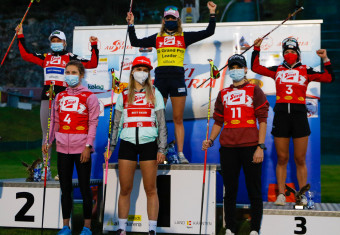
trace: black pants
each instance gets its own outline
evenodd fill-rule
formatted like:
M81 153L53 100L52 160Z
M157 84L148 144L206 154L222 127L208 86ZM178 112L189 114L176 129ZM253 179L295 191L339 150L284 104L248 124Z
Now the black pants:
M246 185L251 205L251 230L259 231L261 223L263 211L263 204L261 190L261 177L262 163L252 163L254 153L257 147L258 146L253 146L249 147L232 148L222 147L220 149L220 160L225 191L224 204L226 228L235 233L236 227L236 200L238 188L239 176L241 167L242 167L245 175Z
M90 187L91 163L91 159L85 163L80 163L80 154L64 154L58 152L57 164L60 184L62 194L61 197L63 219L69 219L71 214L72 208L72 190L73 192L72 183L72 179L74 164L76 165L80 190L83 198L83 213L84 219L90 219L92 214L92 195Z

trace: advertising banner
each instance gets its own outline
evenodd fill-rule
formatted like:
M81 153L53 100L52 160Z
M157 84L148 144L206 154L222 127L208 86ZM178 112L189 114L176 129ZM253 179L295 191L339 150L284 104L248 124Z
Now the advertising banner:
M203 163L204 153L201 149L202 142L205 138L205 133L209 92L209 81L197 90L198 85L209 78L209 64L207 59L213 59L216 66L222 69L230 56L236 53L241 53L253 43L255 39L264 35L281 22L271 21L263 22L217 23L214 35L191 45L187 48L184 61L185 81L188 91L185 107L184 116L185 136L184 153L191 163ZM97 36L99 40L99 50L100 60L98 68L87 71L84 85L97 94L101 104L101 116L99 121L95 148L97 152L92 155L94 165L92 175L94 177L102 177L101 165L104 161L103 154L107 140L108 130L109 108L104 108L110 105L111 69L115 70L116 76L121 76L122 88L127 86L132 62L135 57L142 55L151 59L153 68L157 67L157 53L155 48L136 48L131 46L129 39L127 41L126 53L123 63L123 68L120 72L123 55L127 26L88 26L76 27L74 31L73 52L78 55L90 57L89 35ZM288 37L294 37L298 39L302 53L302 63L320 71L320 59L316 54L316 50L320 48L320 32L321 20L309 20L307 21L289 21L271 34L265 39L261 47L260 64L266 66L279 65L283 61L281 45L282 40ZM273 79L256 74L250 70L252 48L244 54L246 58L248 67L247 78L251 82L259 85L265 93L271 106L269 115L266 142L268 149L265 153L265 159L263 165L263 200L272 200L276 188L276 181L275 170L277 159L273 138L271 131L273 115L273 108L275 104L275 84ZM312 82L308 85L307 94L307 106L309 110L309 121L312 133L309 140L307 155L308 181L312 186L311 190L315 192L315 201L320 202L320 101L320 83ZM221 77L212 83L212 109L218 93L221 89L230 85L231 81L226 68L221 71ZM136 34L139 39L159 32L161 25L136 25ZM287 176L287 183L293 183L297 188L296 170L293 156L293 148L291 148ZM166 108L166 115L168 122L168 139L170 143L174 138L174 126L172 121L172 110L169 98ZM219 145L217 140L215 146L208 150L208 163L219 163ZM249 203L245 189L243 175L241 175L238 203ZM184 31L195 31L204 30L207 26L207 23L183 24ZM217 201L222 202L222 179L217 178ZM109 162L117 161L117 150ZM116 89L114 103L121 90ZM151 76L154 80L154 72ZM210 127L214 123L212 119Z

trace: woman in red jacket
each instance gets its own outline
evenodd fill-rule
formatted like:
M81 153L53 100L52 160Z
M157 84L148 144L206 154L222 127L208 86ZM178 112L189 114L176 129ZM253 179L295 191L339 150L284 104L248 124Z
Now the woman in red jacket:
M282 43L282 47L284 60L281 65L267 68L260 65L259 60L262 39L255 39L255 45L252 57L252 65L251 69L256 73L273 78L276 84L276 104L274 110L275 114L274 116L272 134L273 134L278 160L276 170L276 174L279 192L275 205L285 205L286 200L284 195L285 189L285 183L287 171L287 166L289 158L289 148L290 138L293 137L294 151L294 155L297 171L297 179L300 188L307 184L307 169L305 160L307 151L308 137L311 134L307 117L306 98L306 92L309 82L324 82L328 83L334 81L334 75L330 61L327 55L326 50L322 49L316 51L317 55L322 59L325 67L325 72L316 72L311 68L301 63L301 54L298 42L295 38L286 38ZM307 198L302 199L303 204L307 204Z
M268 110L269 105L266 97L260 87L249 83L245 76L247 71L246 61L244 57L236 54L228 59L229 76L233 79L233 84L229 87L222 89L219 93L215 103L215 110L213 116L215 122L212 128L209 140L203 142L202 147L203 151L212 146L215 140L221 132L219 140L221 146L220 151L220 159L223 181L225 188L224 204L226 228L226 235L234 235L236 231L236 199L239 179L239 174L242 166L245 176L247 189L251 205L251 231L250 235L258 235L260 228L263 211L263 205L261 189L261 176L262 164L264 155L263 150L266 149L264 144L266 133ZM256 120L259 124L259 130L257 129Z

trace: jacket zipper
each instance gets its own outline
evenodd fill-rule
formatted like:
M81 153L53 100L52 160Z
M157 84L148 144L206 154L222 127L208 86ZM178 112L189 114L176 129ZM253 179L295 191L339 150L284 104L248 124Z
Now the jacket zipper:
M290 115L290 103L288 103L288 112Z

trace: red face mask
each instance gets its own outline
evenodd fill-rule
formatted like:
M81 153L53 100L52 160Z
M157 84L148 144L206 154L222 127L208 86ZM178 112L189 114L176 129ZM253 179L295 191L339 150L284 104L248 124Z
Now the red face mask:
M287 54L285 54L284 57L285 61L289 64L291 65L295 63L297 60L298 56L297 54L289 53Z

